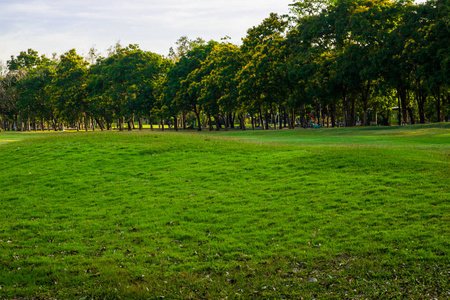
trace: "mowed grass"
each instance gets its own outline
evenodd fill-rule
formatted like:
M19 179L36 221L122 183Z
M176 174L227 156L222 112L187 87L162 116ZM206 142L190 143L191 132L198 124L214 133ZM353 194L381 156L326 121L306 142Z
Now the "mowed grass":
M390 146L422 147L429 148L434 146L439 147L450 147L450 125L447 123L434 123L436 124L419 125L399 127L398 126L386 127L368 127L342 128L329 128L300 130L274 130L266 131L260 130L250 131L223 131L219 134L232 138L240 138L255 142L290 143L306 145L324 145L379 146L385 147Z
M7 143L18 141L29 138L36 136L32 133L28 133L10 132L6 133L4 132L0 132L0 145Z
M432 125L388 128L226 132L115 132L63 133L23 135L23 140L0 144L0 298L81 299L122 299L247 298L446 298L450 297L450 200L449 125ZM0 133L0 140L21 139L22 135Z

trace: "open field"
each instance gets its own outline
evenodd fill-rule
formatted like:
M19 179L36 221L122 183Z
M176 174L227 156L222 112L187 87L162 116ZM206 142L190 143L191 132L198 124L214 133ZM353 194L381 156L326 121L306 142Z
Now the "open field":
M33 137L31 133L25 134L17 132L13 132L3 133L0 132L0 145L7 143L18 141L29 138Z
M450 298L450 125L429 125L401 127L305 130L202 132L144 132L16 133L0 132L0 299L25 298L56 299L126 299L233 298L320 298L409 298Z
M243 132L241 131L222 131L220 135L235 138L240 138L255 142L262 142L300 144L305 146L312 145L329 145L334 146L338 145L365 146L379 146L383 147L390 146L425 147L425 148L434 147L450 147L450 128L449 124L443 123L419 125L401 127L396 126L388 127L369 127L339 128L330 128L303 130L281 130L263 131L259 130Z

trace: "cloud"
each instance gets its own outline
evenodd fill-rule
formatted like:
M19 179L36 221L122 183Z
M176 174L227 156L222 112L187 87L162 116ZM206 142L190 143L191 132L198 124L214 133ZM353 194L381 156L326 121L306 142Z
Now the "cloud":
M288 13L288 6L293 0L212 0L208 1L190 0L152 0L148 1L138 0L129 1L111 0L67 0L63 1L39 0L0 0L0 21L3 25L0 29L0 60L7 60L12 55L16 55L21 51L31 48L42 54L63 53L74 47L80 53L87 52L92 45L103 51L120 39L123 44L134 43L140 44L143 49L167 55L169 47L173 45L180 36L186 35L192 38L201 37L206 40L213 39L218 40L227 35L232 37L234 43L238 43L250 27L257 25L272 12Z

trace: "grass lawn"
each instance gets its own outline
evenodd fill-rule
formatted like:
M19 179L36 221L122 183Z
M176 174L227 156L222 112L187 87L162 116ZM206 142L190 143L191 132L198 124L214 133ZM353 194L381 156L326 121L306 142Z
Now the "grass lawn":
M323 298L412 298L450 298L450 126L445 124L401 127L306 130L202 132L146 132L0 133L0 299L24 298L57 299L149 299L210 298L214 299L285 298L298 299Z
M33 133L28 133L10 132L6 133L4 132L0 132L0 145L11 142L18 141L29 138L34 137ZM3 152L0 153L3 154Z

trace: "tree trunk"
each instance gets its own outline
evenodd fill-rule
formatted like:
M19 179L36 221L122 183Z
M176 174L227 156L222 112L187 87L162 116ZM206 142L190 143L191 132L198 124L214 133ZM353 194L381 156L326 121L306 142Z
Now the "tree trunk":
M378 123L378 118L377 109L375 106L374 111L374 122L376 126Z
M435 89L437 90L433 90L433 95L435 99L435 103L437 115L437 122L441 122L441 101L440 86L439 86Z
M201 124L207 124L207 117L204 113L200 113L201 118L202 116L202 120Z
M363 119L363 126L368 126L368 108L366 100L365 102L364 100L363 107L364 114Z
M322 127L326 126L325 125L326 117L325 118L326 114L326 107L322 107L321 111L322 123Z
M282 127L282 108L281 104L278 108L278 120L279 126L278 126L281 131Z
M176 114L175 113L173 117L174 119L174 130L177 131L178 131L178 119Z
M220 131L221 127L220 117L216 115L215 117L214 115L216 126L216 131Z
M86 133L88 130L89 124L89 120L86 113L85 113L84 117L85 129Z
M336 104L334 103L332 103L331 108L331 116L332 128L336 127Z
M342 104L342 116L343 122L345 127L348 126L348 102L347 97L346 88L344 85L343 90L342 99L343 97Z
M224 125L225 131L228 131L229 124L228 115L226 112L224 115L224 120L225 124Z
M442 97L442 121L445 122L447 121L446 111L448 111L447 109L449 97L448 93L446 98L444 94Z
M271 120L273 124L275 131L277 128L276 112L276 108L274 109L272 105L271 112Z
M302 103L300 111L300 120L301 126L302 128L306 128L306 117L305 119L306 110L305 103Z
M410 121L413 126L415 123L414 115L411 107L408 107L408 112L410 117Z
M103 126L102 122L100 122L98 118L95 118L95 120L100 128L101 132L102 131L104 130L104 126Z
M209 125L208 123L209 127L209 131L212 131L213 129L212 121L210 113L207 113L208 121Z
M23 131L23 127L20 125L22 124L21 120L20 115L17 115L15 118L16 127L16 131Z
M289 108L286 109L286 114L287 128L290 129L291 129L291 112Z
M297 119L296 113L294 108L290 109L289 110L289 129L295 129L296 123L296 117Z
M417 98L419 113L419 122L422 124L426 123L425 122L425 110L424 108L426 96L422 93L419 91L418 90L416 98L417 96Z
M295 129L296 120L295 109L291 109L291 124L290 128L293 129Z
M250 113L251 120L252 130L255 130L255 121L253 113Z
M239 115L238 117L240 120L240 124L241 130L245 131L246 130L245 121L245 115L241 114L243 115Z
M321 117L320 112L321 114L320 104L317 99L316 101L315 99L315 115L317 119L314 121L316 121L319 126L320 124Z
M196 110L195 113L197 120L198 124L196 125L198 125L198 129L196 130L201 131L202 129L200 116L200 112L199 114Z
M260 127L264 130L265 129L264 127L264 123L262 111L262 107L259 107L259 123Z
M356 126L356 98L354 97L351 102L351 126Z
M408 120L407 119L407 92L405 88L401 85L397 87L397 91L399 99L399 111L401 108L401 115L403 115L403 122L406 124ZM401 124L402 123L398 124L401 125Z
M326 120L327 124L327 128L329 128L329 119L330 113L329 106L327 103L326 108L326 117L327 115Z

